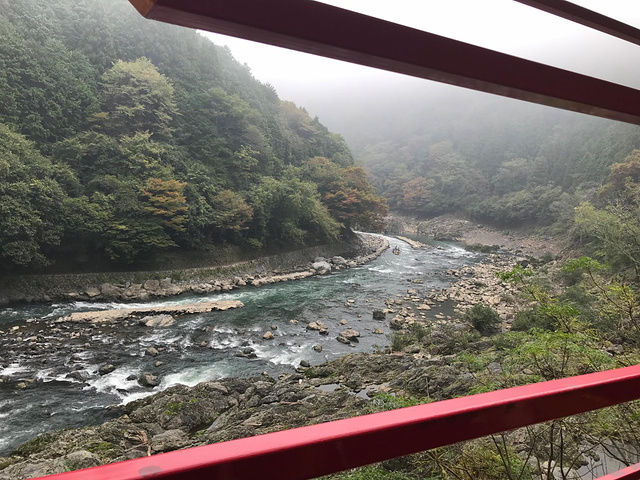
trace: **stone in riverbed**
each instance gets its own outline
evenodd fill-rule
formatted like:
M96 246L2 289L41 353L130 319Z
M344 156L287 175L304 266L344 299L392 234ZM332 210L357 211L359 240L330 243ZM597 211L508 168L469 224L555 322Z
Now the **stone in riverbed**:
M263 339L268 340L272 340L274 337L273 333L271 331L267 331L263 336Z
M257 358L257 354L256 354L254 349L250 347L247 347L236 353L235 357L247 358L251 359L253 358Z
M89 379L92 376L85 370L81 370L77 371L71 372L66 375L67 378L70 378L83 382Z
M323 322L319 321L314 321L316 322L310 322L307 326L307 330L313 330L317 331L321 334L326 335L328 334L328 328Z
M380 309L375 309L377 310L373 310L373 319L376 320L385 320L386 316L386 315L385 311Z
M336 338L337 341L344 344L348 345L352 345L351 344L350 340L340 334Z
M309 368L311 367L310 363L306 360L301 360L300 362L300 366L302 367Z
M399 316L395 316L390 322L389 325L391 329L396 330L400 330L405 327L404 326L405 322L403 318Z
M156 348L152 347L150 347L146 349L145 354L146 355L154 357L158 355L159 353L159 352Z
M148 327L159 328L166 328L172 326L176 323L174 318L170 315L153 315L149 316L146 316L139 320L139 324L144 325Z
M138 379L138 382L141 386L146 387L153 387L158 386L160 382L156 376L149 372L143 372Z
M357 336L358 338L361 334L353 328L349 328L339 333L339 335L347 339L347 340L352 341L358 342Z
M105 375L110 373L114 371L115 370L115 366L111 364L105 364L99 368L98 373L101 375Z
M323 348L322 345L314 345L313 348L313 350L319 353L322 352Z

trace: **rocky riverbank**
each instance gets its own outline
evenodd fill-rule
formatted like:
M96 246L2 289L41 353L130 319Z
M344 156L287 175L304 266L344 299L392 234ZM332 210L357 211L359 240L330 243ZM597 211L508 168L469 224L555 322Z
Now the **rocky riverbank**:
M164 298L188 293L203 294L215 292L227 292L240 287L262 285L301 279L318 274L325 274L331 271L354 267L368 262L378 257L388 248L388 241L381 236L357 233L350 241L299 250L294 252L228 265L175 271L143 272L115 274L95 274L24 276L0 279L0 306L16 302L89 301L147 301L154 298Z
M450 214L446 214L427 220L419 220L414 218L401 216L393 216L388 223L391 227L390 234L398 235L407 234L419 235L441 241L456 241L472 247L487 246L495 251L499 250L513 254L538 258L545 256L557 257L564 254L566 248L561 240L545 235L540 235L529 231L513 229L503 230L484 225Z
M525 383L539 379L529 367L499 362L504 349L496 348L492 338L483 337L462 319L462 312L474 304L485 303L498 311L503 319L503 329L507 330L517 308L513 287L498 280L494 273L510 269L521 258L499 254L482 256L478 262L443 272L453 283L446 288L434 290L424 284L426 277L418 274L408 277L409 288L403 288L404 293L385 299L383 308L371 306L373 318L379 326L370 334L381 334L390 329L390 345L373 354L357 353L311 367L308 361L301 361L297 372L271 377L265 374L248 378L229 378L204 382L192 387L178 385L115 409L119 416L100 425L57 431L41 435L21 446L7 458L0 458L0 479L24 479L195 446L223 441L333 420L428 401L445 399L468 394L489 382L500 381L502 375L510 382ZM109 322L96 324L88 322L50 321L48 327L58 328L57 335L70 334L79 355L84 349L82 338L72 338L79 333L87 339L97 331L111 328ZM337 327L344 330L332 342L350 343L358 342L359 333L342 319ZM39 349L40 337L25 338L20 328L15 343L26 349ZM153 369L136 378L141 388L151 388L156 380ZM150 363L162 364L163 354L153 347L143 353ZM147 312L136 311L136 316L123 321L132 328L140 328ZM327 334L327 325L319 320L307 324L306 328ZM468 359L477 357L488 364L480 367ZM333 263L314 258L319 263L325 262L333 269ZM274 328L273 333L278 334L283 328ZM351 308L348 299L344 310ZM322 265L315 265L316 274Z
M377 354L356 354L310 368L309 362L301 362L297 374L284 374L276 379L265 375L246 379L231 378L202 383L192 388L180 385L120 407L121 416L96 427L58 431L42 435L23 445L9 458L0 459L0 479L18 479L59 472L199 445L358 415L396 406L394 396L436 399L444 399L468 393L475 383L465 366L457 361L459 336L464 336L465 346L482 351L488 346L455 312L477 299L469 297L471 289L478 289L481 301L490 302L489 297L499 297L498 309L502 308L501 286L493 273L510 262L499 255L487 255L483 262L444 272L455 282L445 290L433 290L423 285L424 278L415 275L405 293L384 302L386 308L372 310L373 319L379 321L379 327L369 332L375 336L391 329L391 346L383 349ZM120 322L96 321L95 312L73 314L38 326L46 329L26 339L29 326L9 334L24 351L52 348L51 333L60 338L70 334L68 343L75 349L64 354L83 355L87 342L98 330L104 332L111 328L144 328L154 315L161 317L172 312L126 309L126 318ZM359 333L344 320L338 323L342 328L334 342L349 343L358 342ZM143 390L158 384L157 369L150 368L135 379ZM416 323L429 330L429 347L413 341L410 333ZM162 364L163 352L151 346L143 354L152 364ZM318 320L307 325L307 329L328 333L326 324ZM97 375L108 375L115 367L106 361ZM86 371L71 372L82 381ZM190 305L167 307L189 311ZM399 346L394 338L404 339ZM483 282L488 290L479 287Z
M250 436L369 413L393 407L393 397L375 396L381 392L443 399L467 393L472 379L449 359L442 357L438 359L416 358L410 355L355 354L294 374L285 374L276 379L266 376L241 379L234 378L201 383L194 387L175 386L153 396L125 405L120 417L95 427L58 431L42 435L23 445L9 458L0 458L0 480L15 480L62 472L174 450Z

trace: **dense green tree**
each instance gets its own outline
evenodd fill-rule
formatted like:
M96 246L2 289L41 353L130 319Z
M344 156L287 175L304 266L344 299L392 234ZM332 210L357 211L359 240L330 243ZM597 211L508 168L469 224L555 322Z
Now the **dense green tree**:
M183 190L186 184L175 180L170 180L166 181L156 178L150 178L146 187L141 192L144 197L145 211L153 217L159 218L165 228L173 232L183 232L185 229L184 225L187 220L187 206L186 199L183 194Z
M62 166L53 164L39 153L34 144L5 125L0 123L0 264L14 264L26 266L48 264L47 254L61 242L65 227L69 199L64 187L74 180L72 173Z
M95 72L85 57L77 52L70 51L59 41L50 37L42 40L21 37L16 27L0 16L0 90L0 121L13 126L30 139L40 143L50 143L62 139L79 131L86 120L86 116L96 109L96 87L94 78Z
M141 58L131 62L127 62L120 60L102 76L99 91L99 98L102 111L93 116L93 121L100 130L112 136L128 135L139 132L149 132L164 140L169 139L173 130L172 126L173 118L177 113L177 108L173 96L174 90L172 85L166 77L158 72L157 68L146 58Z
M339 231L339 223L332 218L329 212L320 200L320 196L316 185L310 182L305 182L297 178L296 172L290 169L281 180L270 177L263 177L253 193L250 199L254 213L252 224L249 232L251 237L262 245L276 245L280 246L293 245L299 246L309 242L314 242L332 240L337 238Z
M315 157L304 163L301 173L303 179L310 180L317 184L323 202L333 217L349 228L358 228L379 231L384 225L384 218L388 213L388 208L384 199L376 194L374 189L368 182L366 178L366 172L360 167L343 168L323 157Z
M640 159L640 151L636 150L622 162L612 165L608 179L601 191L601 197L596 206L586 201L575 210L575 221L578 228L576 235L581 235L583 240L591 249L593 254L603 259L617 272L625 275L640 286L640 172L638 168Z

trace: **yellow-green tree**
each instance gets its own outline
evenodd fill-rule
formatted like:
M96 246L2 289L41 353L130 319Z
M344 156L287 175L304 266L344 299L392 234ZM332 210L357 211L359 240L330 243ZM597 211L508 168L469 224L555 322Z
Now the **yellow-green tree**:
M145 210L147 214L159 219L164 227L172 232L181 232L185 230L184 224L187 222L187 203L183 193L186 183L173 180L164 180L156 178L151 178L148 182L146 188L141 191L145 199Z
M160 74L154 65L147 58L141 58L132 62L119 61L103 75L100 83L99 98L102 111L93 117L95 124L107 134L116 136L132 134L136 132L148 131L161 139L169 139L172 135L172 121L178 110L173 97L174 93L173 85L164 75Z

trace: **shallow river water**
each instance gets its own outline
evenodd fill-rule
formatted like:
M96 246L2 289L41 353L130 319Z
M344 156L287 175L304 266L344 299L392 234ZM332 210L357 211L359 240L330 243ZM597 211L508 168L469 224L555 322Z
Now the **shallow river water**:
M356 351L369 352L388 343L388 321L372 320L372 309L385 308L384 299L404 295L409 287L422 292L447 287L451 279L444 272L475 260L478 255L451 244L430 242L435 248L415 250L403 242L389 237L391 247L398 245L402 254L395 256L389 249L379 258L363 266L303 280L260 287L248 287L224 294L192 295L145 303L146 306L177 304L211 300L236 299L245 303L242 309L178 317L175 326L164 329L152 329L134 324L125 326L62 326L60 332L51 332L50 320L74 311L123 308L133 304L80 302L63 304L12 307L0 311L0 330L7 331L17 326L16 334L0 336L0 443L0 455L6 455L21 443L44 431L99 423L118 413L105 407L126 403L179 383L189 385L215 378L291 372L304 359L313 365ZM357 344L350 346L335 341L337 334L349 326L362 334ZM139 386L136 379L143 372L151 372L161 380L160 385L152 389ZM305 329L308 323L318 319L330 328L326 337ZM111 373L101 376L96 371L103 364L112 364L117 368ZM244 348L252 348L258 358L249 359L236 356ZM82 381L67 377L74 371L86 372L88 378ZM144 353L149 346L159 349L160 354L154 358ZM272 340L263 340L262 335L270 329L276 337ZM28 349L19 342L38 343L39 347ZM28 387L20 390L16 385L25 379ZM429 311L432 315L442 311L442 307ZM375 328L383 330L384 334L372 334ZM321 352L314 351L315 344L323 347Z

